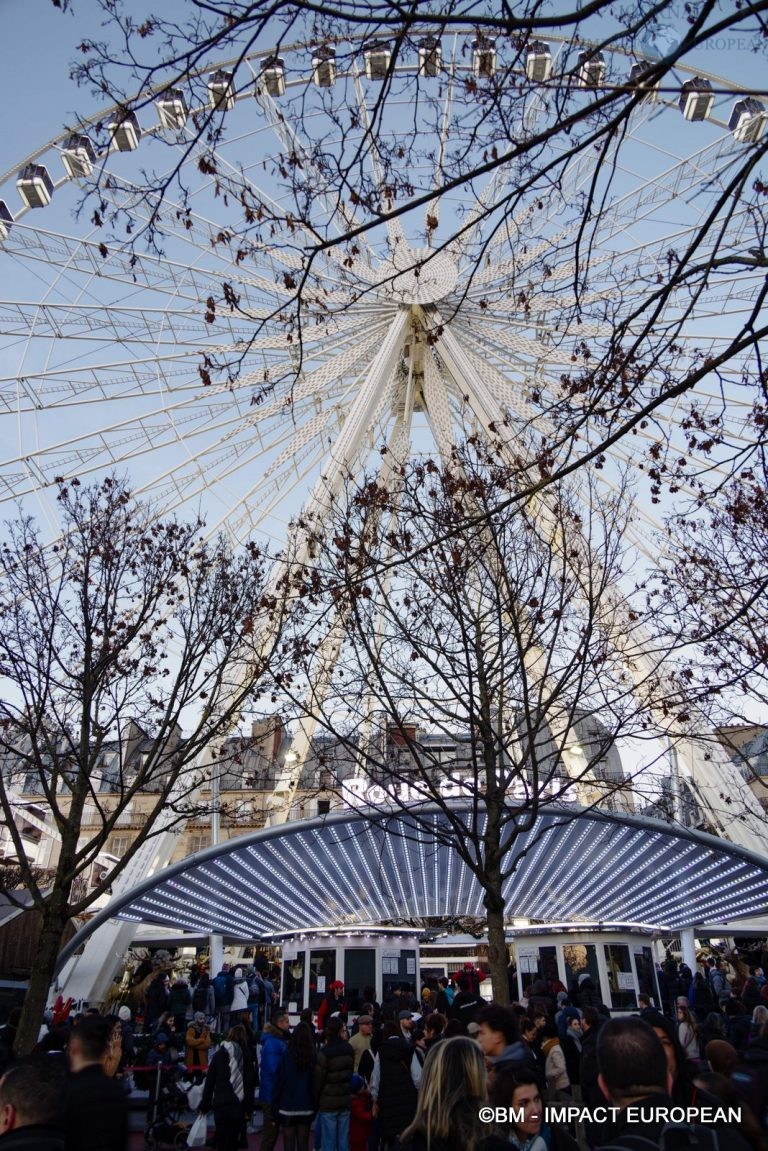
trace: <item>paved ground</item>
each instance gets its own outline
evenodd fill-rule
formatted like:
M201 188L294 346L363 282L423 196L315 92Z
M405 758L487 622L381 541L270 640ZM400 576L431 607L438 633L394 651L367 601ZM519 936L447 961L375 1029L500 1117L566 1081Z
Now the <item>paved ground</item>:
M128 1151L145 1151L146 1147L143 1130L143 1117L137 1113L133 1113L131 1117L131 1125L134 1129L129 1140ZM260 1132L249 1135L248 1145L249 1151L258 1151L261 1137ZM282 1151L282 1137L278 1139L275 1151ZM162 1144L162 1151L170 1150L171 1144ZM261 1116L257 1114L255 1122L260 1123ZM208 1130L213 1131L212 1127Z
M142 1132L134 1132L130 1138L128 1146L128 1151L145 1151L146 1147L144 1137ZM260 1140L260 1134L254 1134L249 1136L248 1151L258 1151ZM282 1139L279 1137L276 1147L276 1151L282 1151ZM162 1146L164 1151L171 1146L167 1144Z

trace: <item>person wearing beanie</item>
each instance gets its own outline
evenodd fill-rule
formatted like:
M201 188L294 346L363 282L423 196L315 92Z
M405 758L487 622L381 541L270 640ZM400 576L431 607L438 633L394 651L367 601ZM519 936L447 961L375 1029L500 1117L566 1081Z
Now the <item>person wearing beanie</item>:
M373 1121L372 1112L372 1099L365 1080L359 1074L353 1074L350 1082L351 1100L349 1138L349 1151L366 1151Z
M185 1038L186 1042L185 1062L189 1072L200 1072L208 1065L208 1051L211 1045L211 1037L206 1022L204 1013L197 1011L187 1029Z
M249 995L247 981L242 967L237 967L234 972L234 991L230 1009L230 1017L233 1024L239 1022L239 1018L242 1013L247 1012L250 1019L250 1011L248 1005L248 1001Z
M153 1046L148 1053L146 1060L146 1065L150 1067L157 1067L160 1063L163 1067L167 1067L175 1062L174 1050L171 1045L168 1034L160 1030L155 1036Z
M131 1011L127 1005L122 1005L118 1011L119 1026L121 1031L121 1054L118 1069L118 1074L124 1073L126 1068L132 1066L136 1060L136 1050Z

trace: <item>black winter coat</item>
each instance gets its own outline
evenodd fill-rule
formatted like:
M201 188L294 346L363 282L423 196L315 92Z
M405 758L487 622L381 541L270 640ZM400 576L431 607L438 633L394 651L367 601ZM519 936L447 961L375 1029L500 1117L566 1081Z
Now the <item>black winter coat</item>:
M41 1125L27 1125L5 1133L0 1136L0 1148L4 1151L65 1151L64 1133L54 1128Z
M584 1104L589 1107L594 1107L604 1105L605 1099L598 1085L598 1067L596 1050L599 1027L591 1027L583 1033L581 1054L579 1066L579 1079Z
M92 1064L71 1075L67 1084L65 1106L65 1123L66 1145L69 1151L125 1151L128 1134L128 1101L123 1087L116 1081L107 1077L100 1064Z
M315 1069L315 1098L317 1109L322 1112L349 1111L351 1106L351 1092L350 1083L354 1067L354 1050L348 1042L341 1040L336 1040L320 1048Z
M222 1047L215 1054L209 1065L206 1076L200 1110L207 1113L208 1111L240 1104L231 1083L229 1053ZM244 1097L242 1103L246 1115L250 1115L253 1108L254 1092L256 1079L254 1067L249 1051L243 1050L243 1074Z
M461 991L455 997L451 1009L451 1017L462 1022L465 1028L470 1022L474 1022L478 1014L486 1004L486 1000L470 991Z
M591 979L585 979L571 998L573 1004L583 1011L586 1007L590 1006L599 1011L603 1006L600 994Z
M377 1102L379 1111L379 1135L382 1140L392 1139L400 1135L416 1116L417 1092L411 1076L411 1064L414 1052L412 1047L402 1038L394 1037L383 1041L379 1050L380 1076Z

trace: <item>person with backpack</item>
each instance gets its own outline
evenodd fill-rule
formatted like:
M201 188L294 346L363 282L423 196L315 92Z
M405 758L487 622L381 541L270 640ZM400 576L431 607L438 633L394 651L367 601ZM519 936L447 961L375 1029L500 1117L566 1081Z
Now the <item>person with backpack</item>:
M434 1010L447 1018L454 1001L455 992L446 976L438 978L438 991Z
M739 1133L724 1125L694 1124L670 1124L665 1117L674 1106L671 1094L672 1078L661 1041L649 1024L635 1015L607 1021L601 1029L597 1044L599 1084L604 1096L621 1111L612 1133L602 1145L602 1151L648 1151L674 1143L676 1151L696 1148L701 1151L749 1151L749 1146Z
M246 1035L242 1027L236 1026L230 1030L211 1061L207 1072L199 1111L203 1113L213 1110L216 1133L216 1146L219 1151L238 1151L245 1133L245 1126L252 1113L254 1102L255 1070L249 1054Z
M230 964L224 963L221 970L214 978L213 985L216 1011L218 1018L218 1028L220 1032L225 1033L229 1030L230 1013L232 1001L234 997L234 977L230 970Z
M717 1010L717 1004L708 981L701 972L696 972L691 982L688 993L688 1002L696 1019L699 1024L703 1023L709 1013Z
M250 1021L251 1015L248 1004L249 998L249 991L247 981L242 967L237 967L234 972L234 976L233 997L230 1006L230 1018L235 1023L240 1023L242 1015L247 1012Z
M487 1005L486 1000L477 993L471 990L471 982L468 976L463 975L458 978L459 991L454 998L450 1011L451 1018L461 1021L465 1029L469 1023L475 1021L481 1010Z
M723 961L719 961L715 966L714 960L708 960L709 968L709 984L715 1000L721 1010L723 1005L730 997L730 987L727 980L727 970L726 965Z

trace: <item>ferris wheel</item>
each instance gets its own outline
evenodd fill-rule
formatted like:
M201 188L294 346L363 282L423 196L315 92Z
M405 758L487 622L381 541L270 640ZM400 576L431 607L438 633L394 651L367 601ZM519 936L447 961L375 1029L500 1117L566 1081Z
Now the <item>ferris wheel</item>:
M292 45L225 62L189 78L188 88L163 89L136 113L110 107L36 151L0 182L2 400L3 434L0 501L32 499L48 514L57 478L126 472L134 490L161 513L204 513L209 528L240 540L260 532L279 541L303 504L317 515L344 475L363 470L387 446L397 459L411 451L446 451L469 430L505 427L530 453L543 434L566 453L598 446L617 410L579 411L571 382L584 355L608 355L618 329L639 363L664 339L666 379L718 354L749 316L765 274L759 267L740 266L663 294L650 322L642 302L670 277L671 253L694 252L698 263L741 255L754 244L754 217L727 192L734 168L764 148L768 111L724 80L679 66L657 85L649 59L573 48L557 38L516 51L468 31L407 44ZM705 377L696 402L722 407L722 386L733 384L727 420L737 440L752 397L738 391L748 347L724 364L716 387ZM658 436L653 423L642 422L631 441L617 440L602 475L609 487L620 468L643 458ZM620 86L634 105L621 131L606 131L602 94ZM639 406L658 385L659 364L624 399ZM546 133L549 124L595 106L567 136ZM482 175L477 152L499 146L509 157ZM133 233L157 226L154 248L116 234L126 222ZM147 171L165 176L178 171L160 203ZM677 400L670 398L653 417L672 426ZM516 94L505 126L499 82ZM94 181L99 189L75 218L73 211ZM382 220L406 198L418 207ZM536 139L535 151L517 151L516 140ZM108 240L103 219L116 221Z
M661 436L675 454L695 455L677 433L684 394L672 385L705 365L695 392L699 419L718 414L735 444L744 441L753 395L742 382L755 348L733 334L749 332L765 281L764 265L743 256L762 245L754 214L739 192L765 149L768 111L734 83L681 64L659 78L650 57L572 45L559 37L519 47L468 29L415 42L275 45L211 65L173 88L161 88L134 108L108 106L33 152L0 178L0 427L0 517L21 499L56 531L55 498L59 478L97 479L116 470L159 515L204 516L208 532L283 541L291 519L320 521L346 478L422 452L444 456L468 433L505 438L535 476L543 440L559 464L588 455L600 464L597 481L611 491L629 466L646 476ZM620 351L632 368L626 390L607 391L600 405L580 385L591 364L614 365ZM122 877L124 887L147 873L160 850L150 844ZM285 813L312 733L305 726L281 808ZM655 522L639 502L633 526L639 549ZM628 436L617 436L625 411L651 409ZM701 763L700 775L717 797L717 765ZM701 271L694 280L672 274L684 257ZM734 833L754 846L755 825L744 823ZM630 112L612 124L616 92ZM339 638L333 626L326 640L329 667Z

